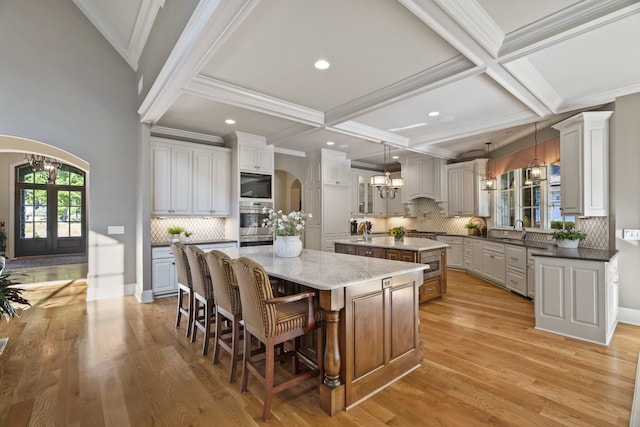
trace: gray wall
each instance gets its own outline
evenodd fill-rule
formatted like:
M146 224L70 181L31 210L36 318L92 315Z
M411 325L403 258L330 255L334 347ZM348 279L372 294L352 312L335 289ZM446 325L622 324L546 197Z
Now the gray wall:
M72 153L90 164L88 201L90 234L94 236L92 250L101 256L90 257L89 274L106 284L122 279L122 283L135 283L135 226L138 123L136 109L136 84L135 73L98 32L70 0L5 0L0 5L0 134L25 137L51 145ZM125 225L126 235L106 236L107 225ZM111 250L104 252L100 251L100 245L111 245Z
M638 284L640 277L640 247L637 241L629 241L621 239L623 228L640 228L640 192L638 188L640 181L640 169L638 165L640 158L640 93L616 99L615 110L611 123L610 154L610 210L612 227L615 231L615 248L619 250L618 256L620 289L619 302L620 307L640 310L640 288Z

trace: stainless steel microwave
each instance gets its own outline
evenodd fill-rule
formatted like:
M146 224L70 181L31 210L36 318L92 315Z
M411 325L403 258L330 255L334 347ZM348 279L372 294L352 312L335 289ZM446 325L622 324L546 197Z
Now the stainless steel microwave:
M240 172L240 198L272 199L272 175L252 173Z

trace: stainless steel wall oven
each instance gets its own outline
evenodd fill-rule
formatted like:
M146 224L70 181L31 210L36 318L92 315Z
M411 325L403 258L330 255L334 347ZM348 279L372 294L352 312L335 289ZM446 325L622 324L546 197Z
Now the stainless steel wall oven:
M273 208L273 202L244 201L240 201L239 208L240 236L240 246L250 246L269 245L273 244L273 232L271 227L263 227L263 220L267 218L267 214L263 212L263 208L269 209Z

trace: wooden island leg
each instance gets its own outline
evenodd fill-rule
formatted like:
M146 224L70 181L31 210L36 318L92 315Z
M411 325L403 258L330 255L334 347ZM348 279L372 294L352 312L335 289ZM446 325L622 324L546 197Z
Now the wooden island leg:
M345 388L340 378L341 368L341 360L339 344L339 311L325 311L326 333L326 342L324 354L324 372L322 384L320 386L320 405L323 410L332 416L345 409Z

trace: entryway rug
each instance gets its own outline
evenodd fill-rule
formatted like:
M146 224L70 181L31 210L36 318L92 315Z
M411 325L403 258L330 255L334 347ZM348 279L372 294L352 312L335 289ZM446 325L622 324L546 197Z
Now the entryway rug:
M6 259L6 269L8 270L24 268L43 267L56 265L71 264L87 263L87 255L56 255L54 256L21 257L20 258Z

